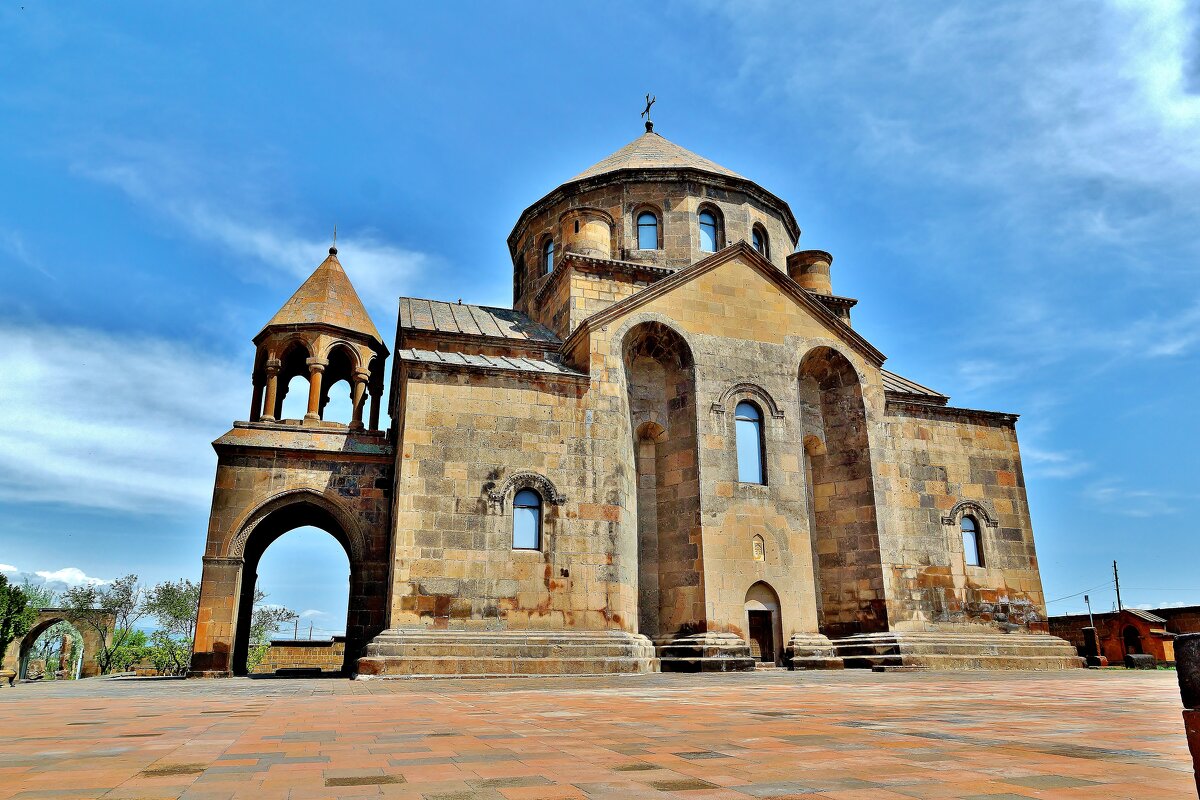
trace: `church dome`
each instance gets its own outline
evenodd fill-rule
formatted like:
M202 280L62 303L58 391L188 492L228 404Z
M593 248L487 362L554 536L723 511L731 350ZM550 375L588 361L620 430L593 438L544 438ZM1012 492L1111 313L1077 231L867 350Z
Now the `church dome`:
M686 149L668 140L659 134L649 130L647 132L616 152L573 177L568 183L624 170L671 169L692 169L745 181L742 176Z
M710 254L744 240L782 271L786 269L786 259L796 246L801 231L787 203L752 180L668 140L647 124L645 133L563 183L524 210L507 239L514 268L514 304L519 310L530 311L537 295L562 258L573 256L638 265L664 272L688 267Z

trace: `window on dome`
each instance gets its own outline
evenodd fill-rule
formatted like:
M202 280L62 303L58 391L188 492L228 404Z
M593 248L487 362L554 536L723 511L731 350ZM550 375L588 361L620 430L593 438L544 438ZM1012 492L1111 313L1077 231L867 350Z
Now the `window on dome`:
M544 274L548 274L553 270L554 264L554 242L552 238L547 238L543 246L543 260Z
M765 230L760 224L754 224L752 231L752 246L765 258L770 258L769 245L769 241Z
M659 235L659 224L657 215L653 212L648 210L640 213L637 218L638 250L653 250L658 249Z

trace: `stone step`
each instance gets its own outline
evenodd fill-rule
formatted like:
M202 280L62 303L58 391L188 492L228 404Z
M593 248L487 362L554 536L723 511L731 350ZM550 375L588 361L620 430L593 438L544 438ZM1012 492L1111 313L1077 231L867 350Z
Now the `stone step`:
M1077 668L1081 664L1074 647L1063 640L1046 634L987 632L913 632L893 631L852 636L834 642L835 649L848 668L884 668L918 666L933 669L998 669L1053 670Z
M474 631L438 629L390 629L377 636L367 647L357 666L358 677L398 677L616 674L654 672L658 667L653 645L644 637L617 631L580 632L560 631Z

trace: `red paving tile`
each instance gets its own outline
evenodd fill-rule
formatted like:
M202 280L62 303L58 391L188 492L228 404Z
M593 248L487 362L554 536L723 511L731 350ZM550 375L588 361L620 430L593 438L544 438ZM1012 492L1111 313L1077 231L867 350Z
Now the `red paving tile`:
M203 800L387 797L423 800L602 798L806 798L814 800L1089 798L1183 799L1195 795L1173 673L1079 672L1062 673L819 673L431 681L235 680L218 681L90 680L61 684L27 684L0 691L0 798L183 798Z

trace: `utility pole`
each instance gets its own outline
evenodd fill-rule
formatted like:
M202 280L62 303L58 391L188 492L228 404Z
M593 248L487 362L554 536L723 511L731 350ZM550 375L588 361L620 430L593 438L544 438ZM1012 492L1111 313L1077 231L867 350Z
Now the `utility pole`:
M294 633L293 640L298 640L298 616L294 623Z
M1085 594L1084 599L1088 609L1089 621L1089 626L1095 629L1094 620L1089 596Z
M1117 567L1117 561L1114 559L1113 564L1114 579L1116 590L1116 594L1118 613L1124 610L1123 609L1120 592L1118 568Z

